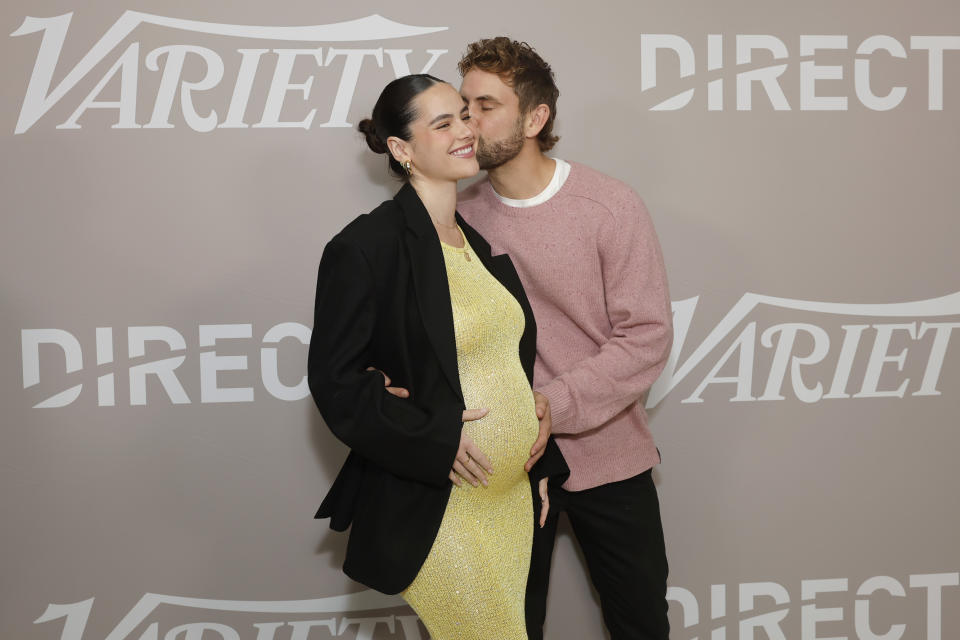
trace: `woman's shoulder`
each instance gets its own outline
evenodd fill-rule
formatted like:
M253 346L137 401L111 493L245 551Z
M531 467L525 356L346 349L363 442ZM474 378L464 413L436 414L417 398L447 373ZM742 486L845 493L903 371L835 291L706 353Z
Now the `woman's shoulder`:
M332 238L330 242L340 242L352 245L362 249L374 249L384 244L393 242L402 235L404 227L402 212L394 200L387 200L368 213L357 216Z

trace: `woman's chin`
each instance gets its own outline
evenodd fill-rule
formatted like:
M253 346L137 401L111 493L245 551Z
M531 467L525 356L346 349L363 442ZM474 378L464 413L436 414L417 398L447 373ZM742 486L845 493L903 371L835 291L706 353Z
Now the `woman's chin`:
M479 165L475 158L471 158L469 162L465 161L465 165L462 169L462 174L457 178L460 179L469 178L475 176L479 173Z
M427 172L424 173L424 177L431 181L456 181L476 176L479 172L479 165L474 157L469 159L458 159L456 165L444 167L442 171L438 171L434 174Z

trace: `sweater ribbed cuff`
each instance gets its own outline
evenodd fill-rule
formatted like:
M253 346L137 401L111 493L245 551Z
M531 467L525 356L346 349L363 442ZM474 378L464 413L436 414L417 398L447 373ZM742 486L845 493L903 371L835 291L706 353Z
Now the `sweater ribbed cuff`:
M568 433L577 431L574 427L575 422L576 408L571 395L565 383L559 378L537 390L548 399L552 418L551 433Z

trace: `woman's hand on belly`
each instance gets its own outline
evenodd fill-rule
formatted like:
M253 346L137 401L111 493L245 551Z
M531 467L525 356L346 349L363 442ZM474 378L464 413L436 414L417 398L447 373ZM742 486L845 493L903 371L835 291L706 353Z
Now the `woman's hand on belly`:
M493 468L489 459L477 446L472 439L466 432L462 431L459 446L452 469L449 475L452 482L459 487L462 483L463 478L475 487L481 484L487 486L487 475L493 473ZM463 422L478 420L487 415L488 409L468 409L463 412L462 418Z

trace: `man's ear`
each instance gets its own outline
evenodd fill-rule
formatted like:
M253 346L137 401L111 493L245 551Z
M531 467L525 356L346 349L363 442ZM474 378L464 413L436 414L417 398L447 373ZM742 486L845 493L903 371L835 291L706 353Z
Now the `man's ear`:
M545 104L539 104L528 113L525 118L525 136L529 138L536 137L547 123L550 115L550 108Z

